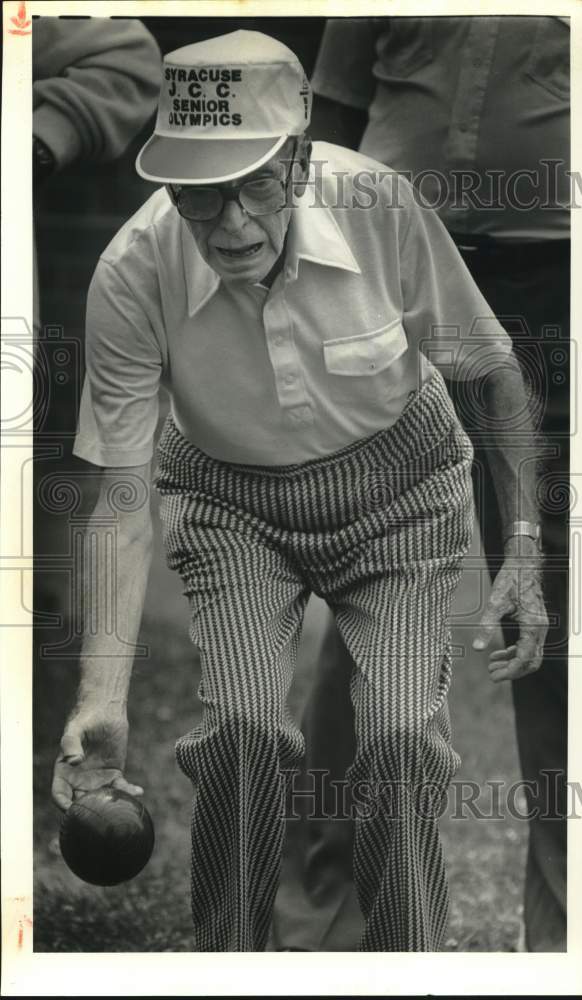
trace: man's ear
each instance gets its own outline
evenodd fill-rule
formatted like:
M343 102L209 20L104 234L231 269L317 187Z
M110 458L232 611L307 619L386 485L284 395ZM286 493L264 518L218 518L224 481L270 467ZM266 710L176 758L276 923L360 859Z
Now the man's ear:
M305 133L301 138L299 148L296 156L296 160L299 164L301 168L300 176L295 178L293 186L294 193L298 198L303 195L309 175L309 171L312 148L312 142L308 134Z

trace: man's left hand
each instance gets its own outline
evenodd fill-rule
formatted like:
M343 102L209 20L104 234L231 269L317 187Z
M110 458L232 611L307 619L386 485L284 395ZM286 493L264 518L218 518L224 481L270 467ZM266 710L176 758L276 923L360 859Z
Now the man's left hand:
M519 627L519 637L516 644L502 650L495 651L490 654L488 668L493 682L518 679L537 670L541 666L543 649L548 628L548 618L542 595L540 556L507 555L503 564L493 584L487 607L482 617L477 634L473 642L473 649L482 650L488 646L503 616L512 615Z

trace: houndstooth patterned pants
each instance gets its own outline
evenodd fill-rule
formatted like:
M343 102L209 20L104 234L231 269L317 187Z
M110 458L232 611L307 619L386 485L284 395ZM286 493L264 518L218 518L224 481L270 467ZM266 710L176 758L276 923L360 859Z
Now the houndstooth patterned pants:
M181 574L191 609L191 636L201 652L202 724L176 742L177 761L195 787L192 823L192 910L198 951L259 951L265 948L278 880L283 836L285 783L281 772L293 767L304 750L303 737L286 708L306 601L311 590L328 601L356 666L351 686L358 748L347 777L368 806L356 815L354 874L366 925L360 948L371 951L437 951L444 932L448 904L447 883L436 817L426 802L439 802L460 761L451 746L446 697L452 672L447 617L472 529L471 444L458 423L440 374L435 373L411 399L395 426L322 459L287 467L257 467L227 464L211 458L186 441L169 417L160 441L156 485L162 495L161 512L168 563Z

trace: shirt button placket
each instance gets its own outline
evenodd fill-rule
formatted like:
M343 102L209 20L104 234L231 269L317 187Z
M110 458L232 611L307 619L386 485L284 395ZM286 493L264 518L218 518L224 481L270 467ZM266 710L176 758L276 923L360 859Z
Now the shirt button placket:
M492 16L485 23L476 23L471 26L464 51L462 55L457 90L451 116L451 128L449 136L449 149L451 157L454 161L468 165L474 162L476 154L480 119L487 80L491 67L498 28L498 20Z
M279 403L282 408L286 410L300 406L305 406L308 402L304 389L301 374L300 359L294 343L291 316L280 292L266 304L263 315L268 349L273 370Z

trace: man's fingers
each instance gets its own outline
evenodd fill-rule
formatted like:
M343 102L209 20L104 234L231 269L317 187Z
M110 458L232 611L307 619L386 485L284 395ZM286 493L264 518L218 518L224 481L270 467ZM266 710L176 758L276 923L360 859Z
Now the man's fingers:
M517 648L516 644L511 646L491 652L489 658L491 664L497 661L507 661L515 657Z
M543 644L545 636L545 631L538 626L522 626L517 644L516 652L516 656L525 661L529 661Z
M533 626L522 626L520 637L516 645L511 646L504 650L491 654L488 669L492 680L496 683L506 680L514 680L536 671L541 665L546 630L544 626L537 625Z
M504 681L509 681L515 679L514 670L510 663L490 673L490 677L493 683L497 684ZM511 661L512 664L515 661Z
M542 660L541 654L527 662L519 658L513 658L507 663L492 665L489 668L491 680L495 683L510 680L516 680L536 671L541 664Z
M73 792L70 784L57 774L55 774L53 781L51 792L53 800L58 807L66 812L72 803L73 797Z
M483 617L472 645L475 650L483 650L487 648L499 623L499 617L487 615Z
M94 772L79 772L80 777L84 778L83 785L72 783L62 774L63 764L58 761L55 770L51 792L55 804L65 812L74 801L91 791L95 791L100 788L110 786L134 796L142 796L144 789L140 786L129 782L122 776L118 775L114 777L107 773L107 769Z
M74 725L69 725L62 736L61 745L62 759L72 766L76 766L83 761L85 756L82 743L81 732Z
M119 790L124 791L131 795L136 796L143 795L144 791L142 787L128 782L122 775L112 782L113 787Z
M548 620L537 575L509 565L507 572L501 571L494 584L485 612L473 641L473 648L477 650L485 649L504 616L511 615L516 618L519 629L518 642L506 649L497 650L490 654L488 667L492 680L496 683L506 680L513 680L537 670L541 664L544 644L548 629Z
M513 604L504 594L499 596L492 592L486 609L483 615L473 642L473 648L477 650L483 650L488 646L496 630L499 626L501 618L505 615L511 613L515 609Z

